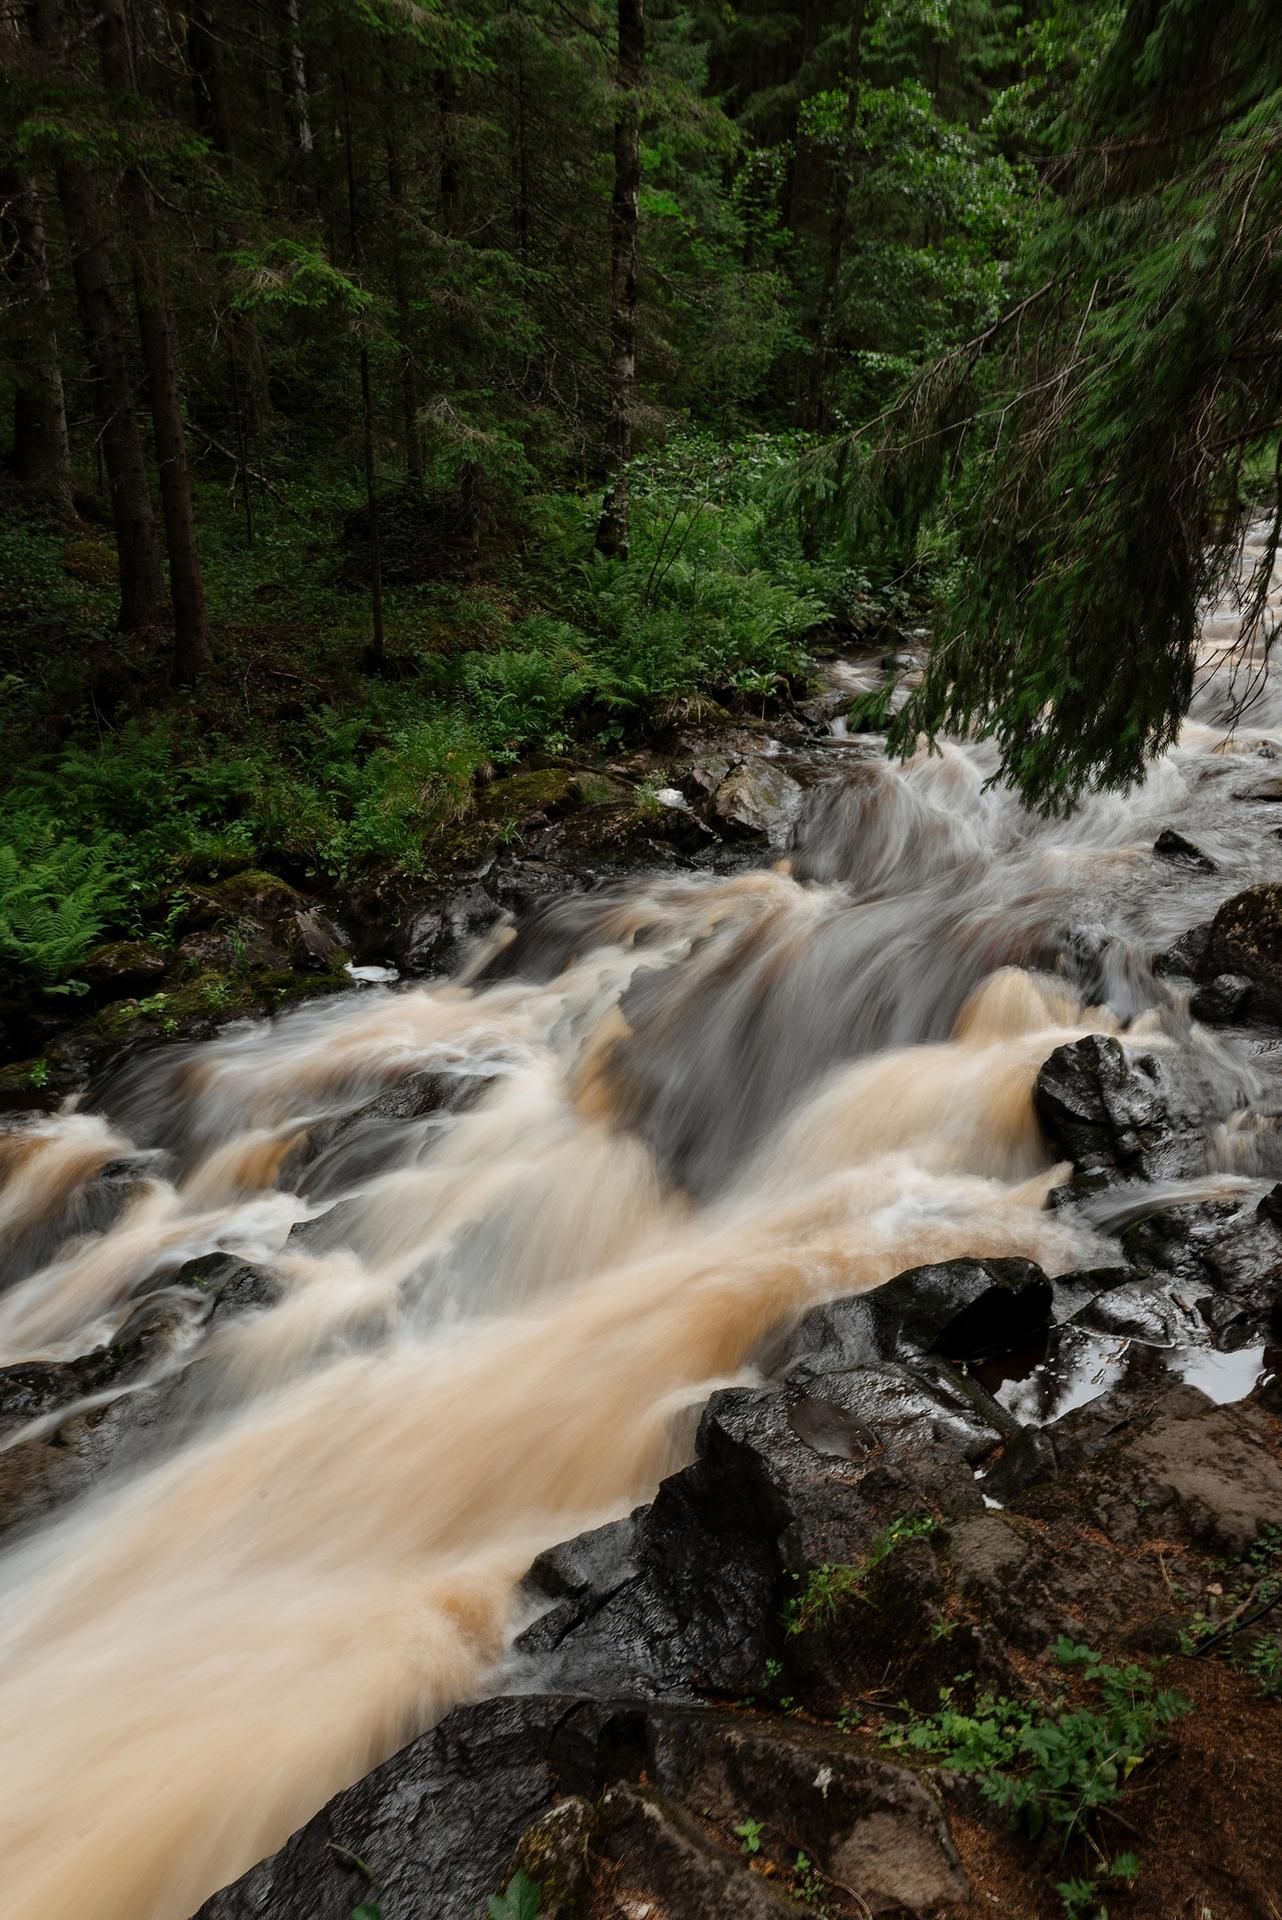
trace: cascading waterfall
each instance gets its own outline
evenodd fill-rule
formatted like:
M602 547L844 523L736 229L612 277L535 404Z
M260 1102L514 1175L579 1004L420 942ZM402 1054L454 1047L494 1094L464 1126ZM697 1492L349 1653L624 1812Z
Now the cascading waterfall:
M159 1368L199 1359L146 1451L0 1557L0 1848L12 1912L116 1920L185 1920L202 1898L277 1844L325 1799L494 1673L512 1627L514 1587L536 1551L643 1499L688 1445L689 1413L719 1383L745 1375L768 1337L815 1302L954 1255L1027 1255L1054 1273L1113 1258L1094 1223L1045 1207L1064 1170L1049 1165L1031 1104L1039 1066L1064 1041L1102 1030L1192 1059L1206 1095L1211 1161L1248 1183L1263 1165L1240 1116L1259 1096L1261 1066L1193 1025L1182 996L1153 978L1145 957L1260 872L1260 833L1230 794L1244 755L1281 748L1270 697L1227 749L1212 680L1183 743L1154 767L1141 794L1091 800L1070 823L1034 819L990 780L989 749L955 744L897 770L837 736L787 861L732 877L651 878L551 905L475 961L471 983L364 990L210 1042L141 1058L75 1110L0 1136L0 1362L71 1357L103 1343L186 1262L218 1248L271 1270L275 1304L203 1327L208 1300L180 1284L170 1290L184 1333ZM1194 823L1219 877L1161 868L1148 854L1157 826ZM40 1419L4 1440L9 1452L47 1431ZM390 1091L432 1087L400 1109Z

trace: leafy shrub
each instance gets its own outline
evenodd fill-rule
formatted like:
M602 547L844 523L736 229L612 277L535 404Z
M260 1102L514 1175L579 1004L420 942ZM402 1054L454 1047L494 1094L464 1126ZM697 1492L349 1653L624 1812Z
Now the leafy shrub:
M1054 1651L1063 1666L1077 1669L1097 1704L1070 1709L1062 1696L1049 1705L980 1693L970 1713L953 1704L954 1688L942 1689L937 1713L912 1716L906 1724L886 1730L885 1743L938 1755L954 1770L978 1774L980 1792L1035 1839L1049 1832L1059 1838L1061 1855L1073 1840L1085 1840L1100 1864L1090 1878L1065 1881L1058 1888L1069 1916L1083 1914L1094 1899L1099 1878L1132 1879L1141 1865L1131 1854L1110 1863L1093 1837L1092 1823L1099 1810L1116 1802L1169 1726L1189 1709L1189 1702L1175 1691L1157 1689L1151 1674L1139 1665L1112 1666L1090 1649L1060 1638Z

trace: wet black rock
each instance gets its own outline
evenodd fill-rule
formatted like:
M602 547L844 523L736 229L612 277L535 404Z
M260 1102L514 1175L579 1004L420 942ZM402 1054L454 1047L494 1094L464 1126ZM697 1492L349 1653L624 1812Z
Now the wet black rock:
M1270 882L1254 886L1224 902L1211 923L1206 949L1196 968L1200 980L1212 980L1223 973L1247 978L1253 985L1255 1008L1260 1013L1273 1018L1282 1017L1282 884Z
M160 1364L190 1322L190 1314L171 1298L142 1301L110 1342L68 1361L28 1361L0 1368L0 1437L11 1434L29 1423L111 1389L121 1389Z
M1206 923L1187 930L1162 954L1154 960L1154 972L1161 976L1193 977L1206 952L1210 937L1210 924Z
M229 1254L214 1252L185 1263L171 1275L169 1285L190 1290L208 1297L211 1302L211 1323L247 1312L262 1311L277 1305L285 1292L282 1283L266 1268L249 1264Z
M1130 1054L1111 1036L1092 1035L1056 1049L1041 1070L1034 1091L1035 1108L1053 1150L1072 1160L1078 1174L1074 1185L1080 1194L1108 1185L1117 1179L1151 1181L1192 1176L1205 1170L1204 1120L1195 1093L1178 1082L1167 1061L1154 1054Z
M540 1912L568 1916L585 1854L610 1863L614 1898L659 1920L795 1914L799 1909L782 1887L746 1870L734 1826L755 1817L767 1834L787 1834L781 1863L803 1849L875 1913L923 1914L966 1896L967 1888L938 1801L910 1769L860 1752L845 1738L762 1716L746 1719L710 1707L669 1707L559 1695L501 1698L461 1709L333 1800L274 1855L204 1904L198 1920L346 1920L369 1891L356 1860L374 1877L382 1920L477 1920L488 1894L501 1888L517 1863L541 1875L550 1896Z
M413 977L447 975L456 970L468 948L486 933L502 918L502 910L491 893L478 883L449 893L414 913L393 949L398 968Z
M1179 862L1205 872L1218 871L1218 863L1194 843L1173 829L1165 828L1158 836L1154 844L1153 851L1158 857Z
M959 1260L913 1269L871 1292L840 1300L810 1313L790 1342L794 1362L813 1365L839 1356L847 1368L857 1359L869 1365L880 1359L935 1355L951 1361L969 1361L1000 1347L1018 1346L1048 1326L1052 1304L1052 1285L1040 1268L1023 1259Z
M1195 1018L1206 1024L1228 1024L1240 1021L1248 1015L1253 994L1252 982L1244 976L1225 973L1217 976L1207 984L1198 987L1190 998L1190 1009Z
M739 1691L749 1686L779 1646L781 1608L795 1581L820 1565L856 1560L892 1518L938 1506L958 1513L983 1509L972 1466L995 1450L1010 1422L938 1360L908 1365L876 1357L877 1334L854 1299L818 1309L798 1329L792 1364L774 1386L729 1389L713 1396L700 1424L695 1463L663 1483L649 1507L541 1555L527 1579L526 1601L542 1611L517 1642L517 1655L540 1684L600 1691L621 1686L646 1696Z

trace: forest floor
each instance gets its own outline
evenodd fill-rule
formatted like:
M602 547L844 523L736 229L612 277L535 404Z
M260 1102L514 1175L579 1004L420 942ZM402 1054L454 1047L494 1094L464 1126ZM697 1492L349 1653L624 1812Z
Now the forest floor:
M341 983L342 960L393 960L409 917L426 901L468 885L487 861L516 854L549 819L589 808L607 840L639 839L693 751L753 728L801 737L796 711L814 691L814 658L835 643L895 647L906 608L839 560L808 561L772 506L768 482L785 469L785 456L764 437L733 455L718 447L716 499L697 475L637 493L630 557L594 564L584 501L569 492L529 503L524 529L495 525L478 547L459 550L431 497L384 500L385 654L370 658L368 529L352 500L294 483L288 506L262 511L252 548L218 489L201 494L202 545L215 641L210 669L192 689L170 685L166 636L115 631L115 560L97 502L87 496L70 526L13 511L0 524L0 744L7 775L0 801L0 1054L7 1097L62 1089L107 1042L175 1033ZM273 881L290 890L290 910L325 921L298 934L277 912L256 913Z

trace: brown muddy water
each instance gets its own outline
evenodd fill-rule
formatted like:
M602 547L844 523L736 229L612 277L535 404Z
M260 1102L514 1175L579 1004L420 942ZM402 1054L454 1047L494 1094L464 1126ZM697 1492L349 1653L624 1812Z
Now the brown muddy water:
M1237 629L1230 602L1207 623L1207 684L1183 737L1134 795L1093 798L1068 823L1039 820L990 782L989 749L956 743L898 769L835 731L785 861L731 876L648 877L554 904L474 957L464 980L359 990L276 1021L141 1057L80 1106L0 1135L0 1364L74 1357L110 1340L146 1291L169 1287L177 1331L159 1373L201 1360L168 1441L0 1555L0 1843L9 1909L17 1915L180 1920L349 1782L496 1672L513 1628L514 1587L538 1550L642 1501L689 1446L690 1412L719 1384L748 1377L766 1340L816 1302L955 1255L1027 1255L1053 1273L1117 1262L1108 1222L1045 1208L1065 1170L1049 1164L1031 1102L1039 1066L1063 1042L1096 1031L1187 1058L1204 1090L1211 1176L1250 1205L1278 1172L1233 1158L1237 1117L1277 1105L1269 1045L1201 1030L1148 960L1231 891L1282 872L1267 805L1236 797L1282 748L1282 697L1265 685L1245 725L1225 739L1226 675L1215 656ZM217 1322L179 1269L215 1249L270 1270L274 1305ZM1024 1417L1047 1418L1107 1380L1108 1346L1060 1383L1016 1368L999 1389ZM1153 858L1156 832L1181 829L1220 865L1207 875ZM1253 1354L1186 1361L1227 1370L1224 1397L1249 1389ZM124 1181L125 1205L104 1216L103 1185ZM9 1449L46 1430L39 1421L5 1438ZM431 1084L431 1101L387 1096Z

